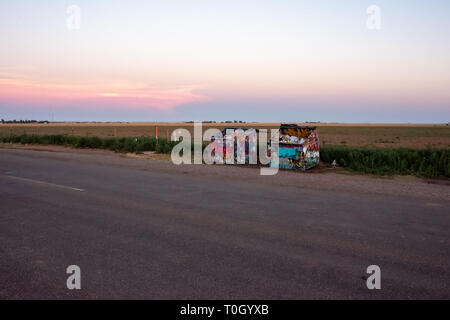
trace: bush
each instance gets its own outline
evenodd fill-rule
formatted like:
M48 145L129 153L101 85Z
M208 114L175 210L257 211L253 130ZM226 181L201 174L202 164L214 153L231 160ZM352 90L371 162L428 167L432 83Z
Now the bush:
M7 143L37 144L60 145L64 145L79 148L101 148L119 152L132 152L141 153L147 151L155 151L161 153L170 153L176 142L172 142L165 139L157 139L153 137L125 138L111 138L87 137L60 135L30 135L24 134L22 135L10 135L0 136L0 142Z
M152 137L146 137L142 138L139 138L138 141L137 148L137 152L151 151L155 151L156 149L157 139Z
M390 148L388 149L380 148L335 146L326 145L321 147L320 154L321 158L324 162L329 163L336 159L339 165L353 171L383 175L389 174L414 175L427 178L450 177L449 164L450 150L446 149L434 149L430 148L417 150L409 148Z

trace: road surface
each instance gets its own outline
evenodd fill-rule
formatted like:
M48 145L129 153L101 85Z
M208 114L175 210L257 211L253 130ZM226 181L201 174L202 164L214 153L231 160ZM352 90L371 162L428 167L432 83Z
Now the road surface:
M450 237L449 186L445 184L428 184L416 179L380 179L331 173L317 174L281 172L276 176L260 176L258 169L223 166L175 166L168 162L129 158L108 153L58 152L0 149L0 299L51 298L58 299L369 299L450 298ZM66 286L66 267L77 264L81 269L81 290L68 290ZM381 269L381 290L368 290L366 284L366 267L377 264Z

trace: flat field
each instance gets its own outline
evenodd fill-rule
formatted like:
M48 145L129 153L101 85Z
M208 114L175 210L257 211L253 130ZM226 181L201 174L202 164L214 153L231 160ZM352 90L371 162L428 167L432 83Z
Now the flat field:
M306 123L301 125L317 126L321 144L357 146L392 147L408 147L421 149L427 147L450 148L450 127L447 125L407 124L324 124ZM0 124L0 134L63 134L80 136L121 137L155 136L156 127L158 127L158 136L164 138L169 137L172 131L178 128L185 128L193 132L193 123L157 123L153 122L139 123L76 123L62 122L60 123L38 124ZM228 123L203 123L203 129L214 128L222 129L228 127L266 128L271 129L279 127L279 123L246 123L242 124Z

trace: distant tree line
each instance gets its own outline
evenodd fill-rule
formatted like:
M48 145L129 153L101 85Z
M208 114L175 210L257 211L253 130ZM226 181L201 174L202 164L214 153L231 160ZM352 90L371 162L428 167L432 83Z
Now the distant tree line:
M41 121L35 120L7 120L1 119L1 123L4 124L28 124L32 123L45 124L50 122L46 120Z

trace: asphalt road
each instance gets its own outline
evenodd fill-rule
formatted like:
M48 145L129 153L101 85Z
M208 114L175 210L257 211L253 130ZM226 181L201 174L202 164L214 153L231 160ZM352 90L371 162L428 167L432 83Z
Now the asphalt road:
M252 169L220 168L220 174L214 175L215 167L191 166L171 168L169 164L154 161L95 154L78 154L0 149L0 299L56 298L61 299L75 298L178 299L356 299L450 298L450 216L448 198L429 200L408 192L399 194L348 191L343 184L337 190L301 187L302 174L288 177L299 180L298 185L282 185L283 176L246 179L231 178L238 172L257 175L259 170ZM66 285L66 267L77 264L81 269L81 290L67 290ZM381 269L381 290L368 290L366 286L366 267L377 264ZM450 189L448 185L432 186L446 193Z

